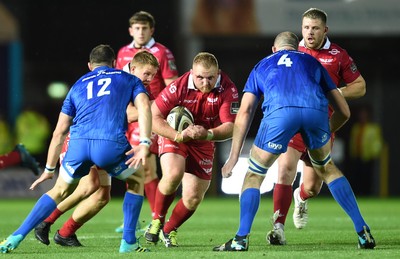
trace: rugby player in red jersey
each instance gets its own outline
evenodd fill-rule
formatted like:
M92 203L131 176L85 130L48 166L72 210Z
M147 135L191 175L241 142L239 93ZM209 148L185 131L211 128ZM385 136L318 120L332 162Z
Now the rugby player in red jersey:
M153 130L159 137L159 150L160 160L163 176L159 182L156 194L155 207L153 219L145 234L146 242L157 243L160 236L166 247L173 247L178 246L177 239L177 229L192 216L203 199L211 181L215 147L214 141L223 141L232 138L233 126L239 104L238 99L239 95L236 87L227 75L220 71L217 60L213 54L202 52L195 56L191 70L177 79L163 90L152 104ZM181 132L175 131L165 120L169 112L176 106L185 106L193 115L195 123ZM182 198L177 202L167 222L166 218L168 210L174 200L176 191L182 183Z
M150 100L154 100L163 89L179 76L175 63L175 59L171 51L163 45L155 41L153 37L155 29L155 19L150 13L143 11L138 11L129 20L129 33L133 40L131 43L123 47L118 51L116 68L123 69L129 72L129 63L137 52L146 50L153 54L157 59L159 63L159 68L154 78L146 88L150 96ZM156 159L158 152L157 135L153 134L151 138L152 142L150 149L151 154L148 160L150 162L144 167L145 173L144 188L152 213L154 210L154 204L155 194L159 180L157 173L157 166ZM132 146L137 146L139 143L139 131L137 122L133 122L128 125L127 138ZM118 233L123 231L123 225L115 229Z

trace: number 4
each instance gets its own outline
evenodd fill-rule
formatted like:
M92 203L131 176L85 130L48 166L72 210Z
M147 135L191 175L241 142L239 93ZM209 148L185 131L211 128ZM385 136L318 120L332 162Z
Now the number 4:
M277 64L280 65L285 65L287 67L291 67L291 66L293 63L289 57L288 58L288 54L283 54L285 55L282 55Z

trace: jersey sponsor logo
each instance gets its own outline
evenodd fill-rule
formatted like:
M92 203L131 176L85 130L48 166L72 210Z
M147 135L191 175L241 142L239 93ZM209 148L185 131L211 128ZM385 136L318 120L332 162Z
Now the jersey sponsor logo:
M239 102L233 102L231 103L230 112L232 114L237 114L239 109Z
M280 144L277 144L272 142L268 142L268 147L275 150L280 150L284 147Z
M321 141L324 142L329 138L328 134L327 135L326 133L322 136Z
M176 83L172 83L169 88L170 93L173 94L176 92L177 88L175 84Z
M72 166L70 166L68 162L65 164L67 170L70 174L74 174L75 171Z
M201 159L203 160L199 161L199 163L201 166L212 165L213 164L213 160L209 159Z
M164 102L168 102L168 101L167 97L163 94L160 94L160 95Z
M208 97L207 100L209 103L213 104L217 102L218 101L218 97L214 98Z
M324 59L326 58L319 58L320 62L320 63L325 64L331 63L335 60L331 58Z
M204 172L209 175L210 174L212 173L212 168L203 168Z
M190 100L187 99L183 100L183 104L184 103L190 104L197 103L197 100Z
M151 47L150 50L152 53L156 53L157 52L161 50L157 47Z
M353 73L357 72L357 67L355 63L352 63L350 67L350 68L352 72Z
M340 51L337 49L333 49L327 52L331 53L329 54L335 55L340 54Z
M114 171L112 172L117 173L122 170L122 166L119 165L112 170Z
M170 70L177 70L177 68L175 62L173 60L169 60L168 63L168 67L169 65Z
M180 148L176 145L172 144L165 144L165 146L163 147L168 148L178 149Z
M239 93L233 93L232 96L234 99L239 98Z

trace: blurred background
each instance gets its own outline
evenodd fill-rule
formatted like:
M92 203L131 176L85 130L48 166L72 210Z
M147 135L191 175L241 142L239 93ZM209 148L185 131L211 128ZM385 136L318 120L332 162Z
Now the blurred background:
M293 31L301 38L301 15L312 6L328 12L329 39L348 51L356 63L367 83L367 94L362 98L349 102L353 117L337 135L334 151L335 161L349 179L357 195L384 197L400 195L400 190L397 185L400 181L400 164L397 160L400 151L396 147L400 146L396 119L400 110L400 80L398 74L400 55L397 49L400 44L400 2L396 0L328 0L324 1L302 0L123 0L116 1L71 0L0 0L0 119L9 126L10 137L1 141L12 147L22 140L41 165L45 164L47 147L67 90L79 77L88 71L87 65L89 52L95 46L102 43L109 44L116 50L132 41L128 31L128 20L133 13L142 10L150 12L156 19L155 39L170 49L174 53L180 75L189 70L194 55L200 51L207 51L215 54L219 61L221 69L227 73L241 91L252 68L260 59L270 54L273 40L277 33L288 30ZM42 194L41 189L34 193L25 191L35 177L24 173L14 175L0 172L0 197L35 196ZM361 122L370 123L381 130L381 135L369 140L373 153L368 161L357 161L352 152L352 144L359 135L356 124ZM226 158L230 142L218 144L215 168L215 176L208 195L223 194L219 170ZM124 184L116 179L113 184L113 195L122 195L125 190ZM255 135L261 115L260 111L256 116L249 134L250 139Z

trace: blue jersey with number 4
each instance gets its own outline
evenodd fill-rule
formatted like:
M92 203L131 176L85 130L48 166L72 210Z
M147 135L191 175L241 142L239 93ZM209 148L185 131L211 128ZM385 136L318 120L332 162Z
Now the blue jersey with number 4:
M260 99L264 95L264 100L262 106L264 116L268 115L272 112L283 107L306 107L324 111L328 111L328 101L326 97L326 93L333 89L336 89L336 86L325 69L318 60L308 54L292 50L281 50L261 60L253 69L250 74L243 91L252 93Z
M138 94L147 92L140 79L126 72L105 66L97 68L81 77L72 87L64 101L61 112L73 117L73 124L70 128L70 139L97 139L115 141L121 143L126 143L125 132L127 128L127 120L126 109L129 102L133 102Z

